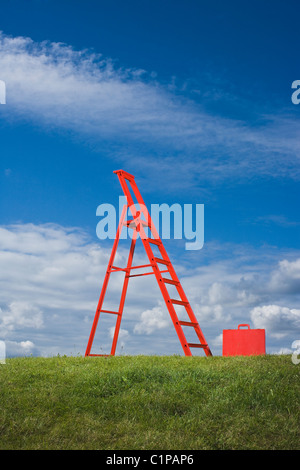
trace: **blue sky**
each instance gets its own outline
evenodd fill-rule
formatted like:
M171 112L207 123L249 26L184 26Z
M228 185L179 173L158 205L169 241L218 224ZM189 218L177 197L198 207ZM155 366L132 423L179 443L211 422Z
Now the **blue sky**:
M269 2L253 1L85 1L12 0L1 5L0 34L0 79L6 83L6 105L0 105L0 250L1 262L0 339L5 340L9 355L30 354L44 355L84 353L112 242L98 240L96 236L96 208L101 202L117 204L121 190L113 170L121 168L134 174L147 203L189 203L205 205L205 242L202 251L185 251L185 240L167 240L165 244L213 352L221 355L221 331L246 322L257 328L266 328L268 353L290 352L292 342L300 338L299 163L300 106L292 103L292 81L300 79L297 45L299 41L299 2L290 0ZM118 353L138 354L142 353L181 354L181 348L155 286L146 276L129 288ZM104 346L109 343L112 326L104 321L102 329ZM111 306L119 291L120 279L112 282ZM126 256L126 246L121 245L121 255Z

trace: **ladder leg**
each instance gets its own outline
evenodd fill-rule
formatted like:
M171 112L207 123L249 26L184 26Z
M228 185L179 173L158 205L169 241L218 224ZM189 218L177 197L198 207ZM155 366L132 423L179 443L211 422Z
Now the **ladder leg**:
M124 280L120 303L116 325L114 333L113 341L111 351L111 355L115 355L115 352L119 333L122 317L125 301L127 290L129 279L130 272L132 264L133 257L136 243L137 234L136 229L133 234L130 250L127 263L126 272Z
M90 353L94 338L99 318L104 299L108 284L112 267L117 249L124 221L127 209L127 205L124 205L122 211L113 247L109 261L108 266L102 288L95 315L88 342L85 354L87 357Z

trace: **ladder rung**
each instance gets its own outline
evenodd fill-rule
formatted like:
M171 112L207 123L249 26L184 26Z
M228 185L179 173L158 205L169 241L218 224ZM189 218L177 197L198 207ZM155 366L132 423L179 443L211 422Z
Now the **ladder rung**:
M135 277L148 275L152 275L155 273L153 272L149 272L147 273L143 273L132 275L127 276L129 277Z
M155 258L157 257L154 258L156 262L161 264L168 265L170 264L170 261L164 260L165 259Z
M115 314L119 315L119 312L106 310L100 310L101 313L104 313Z
M131 219L129 220L124 222L123 224L129 228L131 228L135 229L137 225L142 224L144 226L148 227L149 225L150 224L146 221L142 220L136 221L135 219ZM134 227L132 226L133 227L130 226L134 224Z
M175 280L164 278L161 279L166 283L171 284L176 286L180 284L178 281L173 281Z
M146 265L141 265L131 266L130 270L131 269L138 269L148 267L152 267L152 264L144 264Z
M170 299L173 304L176 304L186 306L188 305L188 302L186 302L174 299Z
M192 322L183 321L179 321L179 324L185 326L190 326L194 327L194 328L198 326L198 323Z
M148 238L147 240L148 242L156 245L160 245L161 243L161 241L160 240Z
M206 344L192 343L188 343L189 348L190 347L197 348L205 348L209 346Z

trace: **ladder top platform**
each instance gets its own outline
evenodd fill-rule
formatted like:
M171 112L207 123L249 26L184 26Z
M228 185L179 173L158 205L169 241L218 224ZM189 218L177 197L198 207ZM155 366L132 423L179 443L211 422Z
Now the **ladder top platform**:
M112 172L118 175L122 176L126 179L130 180L134 180L136 178L133 175L123 170L117 170Z

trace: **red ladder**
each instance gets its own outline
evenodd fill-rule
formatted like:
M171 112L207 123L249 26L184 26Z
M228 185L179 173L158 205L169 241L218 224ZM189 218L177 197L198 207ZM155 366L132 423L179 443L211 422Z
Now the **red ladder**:
M132 277L154 274L160 289L179 339L185 355L192 356L191 348L202 348L207 356L212 356L211 351L206 341L188 300L160 238L155 228L135 181L134 176L122 170L114 171L118 176L122 188L126 197L127 203L123 207L117 231L98 303L89 339L86 350L85 356L111 356L115 355L116 347L122 318L129 278ZM91 350L100 314L105 313L116 315L116 325L110 354L91 354ZM123 287L118 311L111 311L102 309L106 291L111 273L120 271L125 273ZM126 268L122 268L114 266L114 261L121 233L124 226L134 229ZM149 260L149 264L137 266L132 266L132 263L137 237L139 233ZM189 343L186 338L183 331L182 326L193 327L200 342L194 343ZM180 305L185 308L190 321L179 321L174 305ZM180 299L174 299L170 297L166 284L175 286L179 295ZM152 268L151 272L139 274L131 274L132 270L147 267ZM159 250L161 257L156 257L153 253L151 245L156 245ZM129 188L128 182L139 206L139 211L136 207ZM125 221L125 217L129 207L133 219ZM153 237L152 239L146 235L144 227L148 227ZM169 274L171 278L163 277L164 272Z

